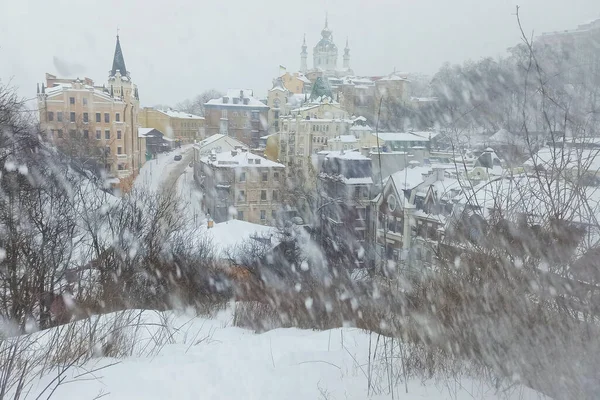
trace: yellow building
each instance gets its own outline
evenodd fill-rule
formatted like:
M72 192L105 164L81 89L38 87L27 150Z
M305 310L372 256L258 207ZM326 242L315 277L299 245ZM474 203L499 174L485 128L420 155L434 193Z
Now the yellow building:
M287 72L279 77L281 80L285 89L295 94L300 94L307 93L310 88L311 82L304 74L296 72L292 73Z
M191 143L195 140L204 138L204 127L205 118L187 113L171 110L162 111L149 107L144 107L140 112L139 116L140 122L143 127L157 129L166 136L173 139L180 140L187 143Z
M138 118L139 98L137 87L132 81L129 73L126 68L118 35L112 68L109 74L107 85L95 86L91 79L62 79L50 74L46 74L46 82L38 92L38 103L40 126L49 134L49 138L60 148L67 152L74 158L85 159L90 168L102 169L109 175L120 179L122 184L126 181L131 181L138 173L146 158L145 138L138 135L139 122Z

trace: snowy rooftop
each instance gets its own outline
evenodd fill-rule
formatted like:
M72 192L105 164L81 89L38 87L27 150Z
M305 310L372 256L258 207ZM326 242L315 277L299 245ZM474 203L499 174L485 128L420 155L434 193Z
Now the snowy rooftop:
M73 84L67 83L60 83L50 88L46 88L45 92L48 97L54 96L64 91L79 91L94 92L96 95L112 101L121 101L121 98L114 98L110 96L110 94L104 91L100 88L88 85L81 84L81 89L76 89Z
M200 162L207 164L214 165L218 167L228 168L247 167L254 167L258 168L265 167L284 168L284 165L272 161L260 156L251 153L244 149L245 150L232 151L217 153L215 154L216 160L211 160L209 156L201 158Z
M372 128L368 125L355 125L350 128L351 131L372 131Z
M531 167L536 165L546 170L575 169L581 168L587 171L594 172L600 171L600 155L598 149L557 148L551 147L544 147L537 152L534 156L527 160L523 165Z
M154 128L140 128L142 127L138 128L138 137L142 138L146 137L147 134L156 129Z
M327 153L323 152L319 154L321 154L325 153L326 154L326 158L336 158L348 160L369 160L371 159L363 155L358 151L328 151Z
M374 136L378 136L380 140L387 141L429 141L428 137L424 137L420 135L414 133L406 132L382 132L378 133L373 133Z
M399 190L407 189L411 189L417 186L423 182L423 174L429 175L432 171L432 166L418 166L411 168L406 168L395 173L390 176L396 186Z
M161 112L167 115L172 118L188 119L199 120L204 120L204 117L199 116L189 113L182 112L175 110L169 109L167 110L158 110Z
M237 107L244 107L265 108L269 107L253 96L253 91L249 89L231 89L227 91L227 95L220 98L210 100L205 104L210 106L213 105Z

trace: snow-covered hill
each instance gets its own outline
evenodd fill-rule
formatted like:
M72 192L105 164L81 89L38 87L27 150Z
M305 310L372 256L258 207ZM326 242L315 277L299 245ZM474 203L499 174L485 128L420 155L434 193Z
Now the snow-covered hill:
M519 385L497 389L484 380L464 377L437 377L427 380L411 377L404 386L399 353L391 354L389 347L384 348L384 340L357 329L347 328L324 331L289 329L277 329L261 334L231 326L232 311L224 312L213 320L171 313L161 314L147 311L142 313L141 321L145 321L135 342L138 350L153 344L152 336L168 319L170 328L165 345L159 344L160 351L152 357L138 356L119 360L98 357L83 367L70 370L54 394L56 399L93 399L103 395L108 399L143 399L147 400L170 399L278 399L389 399L389 376L393 376L394 398L430 400L453 399L541 399L541 395ZM49 374L36 383L30 395L33 399L56 375ZM383 354L396 360L391 371L387 368ZM369 366L369 350L373 361ZM369 375L372 386L368 390Z

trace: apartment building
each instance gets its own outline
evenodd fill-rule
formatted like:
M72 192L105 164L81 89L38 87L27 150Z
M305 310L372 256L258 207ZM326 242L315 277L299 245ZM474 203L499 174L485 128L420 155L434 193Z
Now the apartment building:
M205 105L205 128L207 137L218 133L233 137L241 141L251 148L258 148L260 138L268 133L268 115L269 107L265 104L253 96L253 91L248 89L231 89L221 98L209 100Z
M40 89L38 84L38 99L39 118L41 126L58 147L69 153L75 158L88 158L86 163L91 169L104 170L108 175L121 179L131 179L137 175L146 158L145 136L137 134L140 124L138 117L139 109L139 96L137 87L132 81L129 72L126 67L118 35L112 68L109 73L107 84L97 87L90 78L80 79L59 78L50 74L46 74L46 82L42 84Z
M366 246L368 221L369 217L368 209L371 191L373 184L371 166L371 160L357 151L332 151L324 155L321 164L317 182L320 206L320 219L324 237L340 246L344 245L359 259L363 259Z
M143 127L156 129L163 133L168 138L185 143L192 143L196 140L204 138L205 134L204 128L205 122L205 118L200 116L195 115L170 109L164 110L160 110L150 107L144 107L139 114L139 118L140 122Z
M250 152L244 147L238 147L233 150L225 152L218 152L214 151L199 160L199 173L197 177L204 192L204 206L216 223L232 219L237 219L259 224L270 225L275 223L280 206L281 193L284 169L283 165L266 159Z
M348 119L348 113L341 108L338 103L314 103L292 110L289 115L280 117L279 151L278 155L280 162L308 174L310 156L328 148L329 141L335 137L348 134L352 121Z

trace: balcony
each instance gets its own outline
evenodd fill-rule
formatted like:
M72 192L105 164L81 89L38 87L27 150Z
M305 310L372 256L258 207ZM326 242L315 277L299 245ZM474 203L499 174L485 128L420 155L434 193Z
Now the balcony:
M117 160L127 160L128 156L127 154L117 154L116 156Z
M118 170L117 173L117 177L120 179L125 178L130 176L131 174L130 170Z

